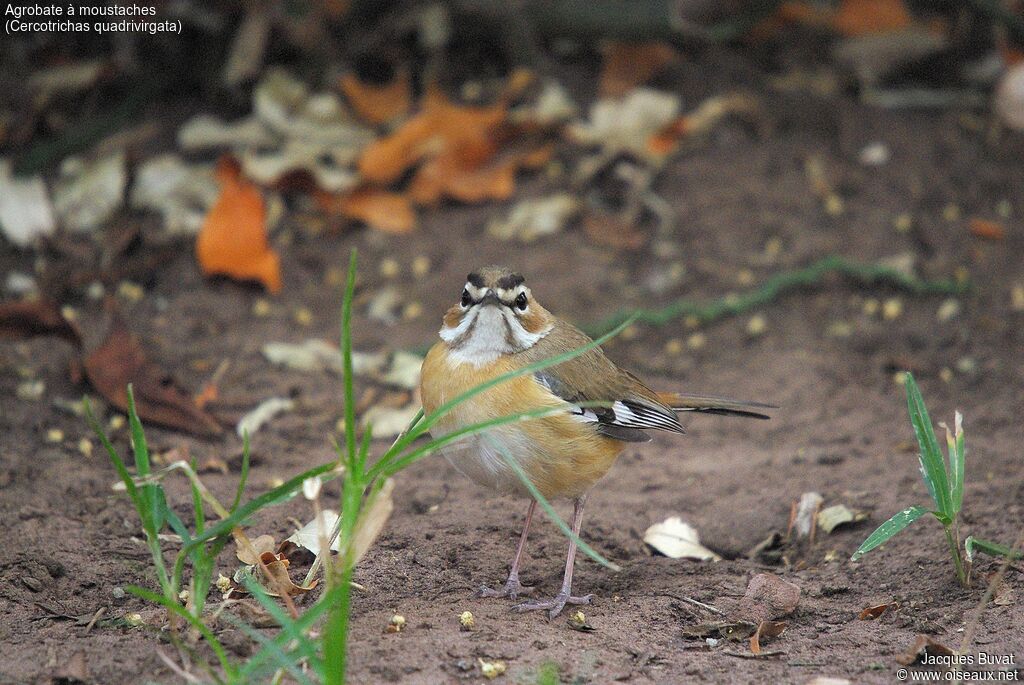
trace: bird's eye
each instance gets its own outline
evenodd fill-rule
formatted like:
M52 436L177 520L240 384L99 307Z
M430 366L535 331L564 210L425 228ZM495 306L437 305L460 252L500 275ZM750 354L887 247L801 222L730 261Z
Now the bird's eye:
M468 291L468 289L464 289L461 296L461 307L467 307L472 303L472 299Z
M522 311L526 309L528 305L528 300L525 292L521 292L516 298L514 303L517 308Z

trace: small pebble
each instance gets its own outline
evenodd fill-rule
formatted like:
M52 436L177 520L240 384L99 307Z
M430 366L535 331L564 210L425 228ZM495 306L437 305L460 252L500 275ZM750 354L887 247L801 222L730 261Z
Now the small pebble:
M429 273L431 266L431 262L429 258L423 255L419 255L413 259L412 268L413 275L417 278L421 278Z
M765 316L758 314L753 316L747 321L746 332L750 337L758 337L764 334L767 330L767 322Z
M893 225L896 231L904 234L909 232L913 226L913 218L911 214L907 213L901 213L894 220Z
M958 205L951 203L944 207L942 215L945 220L951 222L959 220L962 215L962 211Z
M137 627L143 625L143 620L141 614L137 613L129 613L124 616L125 623L131 627Z
M898 298L890 298L885 301L882 308L882 313L883 319L891 321L901 316L903 309L903 302Z
M858 158L861 164L865 166L875 167L887 164L891 158L891 153L889 147L883 142L875 141L862 148L859 154Z
M507 668L505 663L501 661L488 662L480 658L478 659L480 666L482 675L488 679L493 679L505 673Z
M625 340L632 340L636 339L639 335L639 329L634 325L629 325L620 333L621 337Z
M83 437L78 442L77 446L79 451L87 458L91 457L94 447L92 442L90 439Z
M893 379L896 384L902 386L906 384L907 372L897 372L893 375Z
M392 258L385 258L380 262L379 269L379 273L386 278L395 278L399 273L400 267L397 261Z
M63 431L59 429L54 428L48 430L46 434L45 438L48 443L61 443L64 439L64 435Z
M830 323L826 331L826 336L838 338L846 338L851 336L853 332L853 327L850 323L843 321L835 321Z
M977 368L977 361L972 357L966 356L959 359L956 363L956 369L960 372L966 374L972 374Z
M939 375L940 379L944 382L947 383L951 382L953 378L953 374L952 370L947 367L944 367L940 370Z
M960 305L959 301L953 298L948 298L939 307L936 314L937 320L940 322L946 322L952 319L958 315L960 311Z
M666 342L664 348L665 353L672 356L679 355L683 350L683 343L678 339L673 338Z
M404 616L395 613L391 618L385 631L389 633L397 633L402 631L406 626L406 620Z
M834 193L830 193L825 197L824 208L826 212L829 216L836 217L842 215L845 209L843 200L840 196Z
M41 380L30 380L20 383L16 388L16 395L19 399L27 401L37 401L41 399L45 391L45 383Z
M873 298L867 298L862 305L862 310L865 315L870 316L877 314L880 308L880 304L878 300Z
M61 313L63 317L69 321L76 321L78 318L78 311L73 307L69 305L65 305L61 307Z
M265 318L270 314L271 310L270 302L260 297L259 299L255 300L252 306L252 314L259 318Z
M997 202L995 209L996 213L1000 218L1005 219L1011 218L1013 213L1012 209L1012 205L1008 199L1002 199Z
M116 600L122 600L126 598L126 593L123 588L119 586L115 586L111 592L112 597Z
M754 273L748 269L742 269L737 274L737 282L743 286L749 286L753 284L755 279Z
M293 316L295 322L304 327L311 325L313 321L313 313L306 307L300 307L294 311Z
M475 619L473 615L470 611L465 611L461 613L459 620L463 630L472 630L475 626Z
M139 302L144 296L144 290L141 285L130 281L123 281L118 284L117 292L120 297L128 302L133 303Z
M37 284L34 278L30 275L20 272L12 272L8 274L5 284L5 290L9 293L16 296L22 296L33 293L37 290Z
M1024 285L1020 284L1016 284L1011 287L1011 309L1014 311L1020 312L1024 311Z
M111 432L117 431L124 427L126 423L126 420L124 416L119 414L113 414L109 420L108 425Z
M406 320L412 320L421 316L423 312L423 307L421 303L416 301L407 303L403 308L402 313L402 318Z
M687 340L687 347L692 350L696 350L705 346L706 342L706 336L702 333L698 332L689 336Z

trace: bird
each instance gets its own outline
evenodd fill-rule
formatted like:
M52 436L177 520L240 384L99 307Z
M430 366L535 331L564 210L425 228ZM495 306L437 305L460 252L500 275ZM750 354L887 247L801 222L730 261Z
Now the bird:
M587 494L608 472L628 443L650 441L650 431L685 432L677 412L691 412L767 419L772 405L701 395L653 391L632 374L613 363L598 345L573 358L502 382L449 409L430 429L436 439L477 423L528 410L546 410L538 417L491 427L485 433L462 437L441 449L445 457L457 470L482 486L530 499L523 528L504 588L480 587L479 596L508 598L514 601L530 595L534 588L522 584L519 576L537 500L505 458L512 457L538 492L546 499L568 498L573 501L572 531L560 591L550 599L529 599L513 606L517 611L546 610L552 620L568 605L589 604L594 595L572 595L572 576ZM424 411L429 415L463 393L496 377L586 346L594 341L577 328L552 314L537 301L521 274L502 266L486 266L468 274L458 302L445 312L438 340L428 352L422 364L420 392Z

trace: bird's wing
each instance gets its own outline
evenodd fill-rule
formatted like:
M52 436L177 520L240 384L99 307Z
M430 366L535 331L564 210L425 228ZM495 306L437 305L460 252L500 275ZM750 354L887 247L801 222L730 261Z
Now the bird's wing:
M679 422L675 411L633 375L620 369L606 357L599 347L570 360L536 373L534 378L553 394L575 406L573 411L581 420L597 424L597 430L603 434L619 440L633 442L648 441L649 437L643 433L643 429L657 429L680 433L685 432ZM559 321L548 335L527 351L527 363L548 358L591 342L587 336L570 325ZM581 407L577 404L587 402L608 402L610 407Z

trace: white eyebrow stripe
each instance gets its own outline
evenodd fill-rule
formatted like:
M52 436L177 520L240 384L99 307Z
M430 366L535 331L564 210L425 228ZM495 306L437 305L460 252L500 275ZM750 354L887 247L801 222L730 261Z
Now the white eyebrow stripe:
M488 288L480 288L467 281L465 288L475 300L484 297L488 291Z

